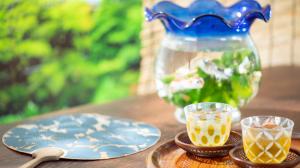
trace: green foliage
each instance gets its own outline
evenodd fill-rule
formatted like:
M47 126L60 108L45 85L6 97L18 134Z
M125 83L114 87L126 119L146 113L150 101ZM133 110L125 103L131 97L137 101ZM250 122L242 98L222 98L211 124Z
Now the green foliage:
M21 1L11 0L0 1L0 87L0 123L10 122L41 113L85 103L94 103L105 102L125 97L134 93L134 86L138 79L139 53L140 46L139 39L139 34L141 27L141 0L101 0L99 5L94 5L85 0L25 0Z
M255 88L257 87L260 76L255 78L256 73L260 74L260 67L259 62L256 61L254 53L248 49L238 49L240 50L230 51L224 52L221 58L217 58L212 60L212 61L219 69L223 69L227 68L232 70L232 75L226 79L219 79L213 74L209 74L199 67L197 67L197 76L203 79L204 83L203 87L194 89L186 89L173 92L164 97L165 100L170 102L179 107L183 107L189 104L201 102L220 102L227 103L235 107L239 107L249 101L255 93ZM168 88L175 79L176 81L176 74L172 74L165 77L161 80ZM245 67L248 71L244 73L239 73L239 68L245 60L250 60ZM195 76L191 73L191 77Z

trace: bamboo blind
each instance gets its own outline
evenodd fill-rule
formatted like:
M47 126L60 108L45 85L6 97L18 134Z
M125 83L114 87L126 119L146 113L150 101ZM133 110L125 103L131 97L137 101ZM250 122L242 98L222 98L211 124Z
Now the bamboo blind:
M263 68L281 65L287 65L300 66L300 0L258 0L262 5L271 4L272 12L272 17L269 23L266 24L263 20L257 20L252 27L251 34L261 57L261 61ZM162 24L157 20L150 23L145 21L143 24L143 29L141 33L142 46L141 53L142 58L141 65L141 74L138 92L140 94L146 94L155 92L154 73L154 62L160 43L160 41L165 33ZM152 7L159 0L144 0L143 5L148 7ZM187 6L193 0L172 0L175 2L183 6ZM218 0L227 7L238 0Z

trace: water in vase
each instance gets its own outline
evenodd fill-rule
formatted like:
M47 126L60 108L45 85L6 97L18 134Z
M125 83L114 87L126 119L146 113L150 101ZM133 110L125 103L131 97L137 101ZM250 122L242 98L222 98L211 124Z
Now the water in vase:
M182 108L189 104L203 102L219 102L226 103L238 108L246 104L256 95L261 75L260 60L257 52L249 33L251 26L256 19L260 19L267 22L271 16L271 9L269 5L262 7L256 0L241 0L230 6L224 6L216 0L196 0L187 7L182 7L169 1L161 1L154 5L152 9L146 8L145 11L146 20L151 21L158 19L162 22L166 32L161 44L161 48L157 55L156 64L156 80L159 96L177 107L175 115L179 122L186 122ZM237 123L240 118L240 113L237 111L233 117L233 123Z
M178 107L181 108L189 104L201 102L220 102L227 103L235 107L240 107L247 103L252 97L256 95L261 75L261 71L259 59L251 41L246 37L237 37L201 39L186 38L184 39L169 35L163 42L159 55L156 61L156 82L159 96Z

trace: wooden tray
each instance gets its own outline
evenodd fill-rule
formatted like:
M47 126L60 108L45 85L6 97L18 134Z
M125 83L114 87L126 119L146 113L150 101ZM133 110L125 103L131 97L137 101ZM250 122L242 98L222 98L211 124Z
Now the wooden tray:
M163 144L158 147L148 155L147 160L147 168L191 168L195 167L196 168L200 167L203 168L209 167L220 168L239 168L231 160L229 156L217 158L203 158L188 154L183 150L176 145L174 140L171 140Z

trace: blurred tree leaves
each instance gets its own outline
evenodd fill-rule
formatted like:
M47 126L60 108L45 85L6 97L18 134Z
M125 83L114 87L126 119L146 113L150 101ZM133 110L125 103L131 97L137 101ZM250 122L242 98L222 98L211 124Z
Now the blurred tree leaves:
M0 123L10 122L41 113L85 103L94 103L105 102L125 97L134 93L136 83L138 79L139 55L140 44L139 37L142 16L141 9L141 0L101 0L97 6L85 0L5 0L0 2L0 87Z

